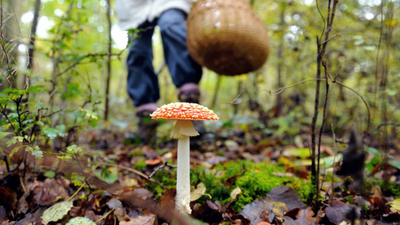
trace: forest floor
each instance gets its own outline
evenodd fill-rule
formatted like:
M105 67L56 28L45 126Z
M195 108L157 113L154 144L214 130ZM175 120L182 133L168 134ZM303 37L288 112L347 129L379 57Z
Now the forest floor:
M9 160L9 165L2 162L0 166L0 224L95 224L122 224L126 225L141 224L145 225L166 224L252 224L256 225L281 224L400 224L400 179L398 143L394 143L385 153L381 152L371 139L366 149L367 154L361 177L356 173L345 176L332 175L339 169L342 153L346 150L347 134L342 141L335 141L328 135L323 137L323 143L321 147L320 204L316 204L310 177L311 155L309 149L310 132L304 129L303 134L291 136L277 137L258 129L222 129L203 135L201 139L193 140L191 146L191 183L192 187L191 200L192 213L190 217L184 216L174 211L176 170L173 166L176 162L176 140L171 140L166 133L158 136L157 147L139 146L126 142L124 133L97 130L87 132L79 137L79 142L67 151L61 150L56 154L46 153L40 161L28 155L19 166L15 162L24 155L22 150L14 154ZM151 179L147 177L161 165L167 165L155 172ZM57 149L57 138L52 147ZM61 144L64 139L59 138Z

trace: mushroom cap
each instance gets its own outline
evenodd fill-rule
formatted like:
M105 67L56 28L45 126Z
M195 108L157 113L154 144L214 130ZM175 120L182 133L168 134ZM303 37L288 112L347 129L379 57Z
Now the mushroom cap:
M195 103L177 102L175 103L171 103L164 105L156 110L150 115L152 119L165 119L186 120L218 120L219 118L213 111L204 106Z

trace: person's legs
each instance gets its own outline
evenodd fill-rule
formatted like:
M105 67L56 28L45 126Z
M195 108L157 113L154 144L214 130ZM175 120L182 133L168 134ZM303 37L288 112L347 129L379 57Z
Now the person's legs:
M191 57L187 48L186 39L186 13L177 9L171 9L163 12L158 21L160 29L164 51L164 57L168 66L172 79L176 87L180 88L178 96L180 101L193 102L199 103L200 90L199 92L198 84L202 75L202 68Z
M130 46L127 61L128 74L127 83L127 90L135 106L138 107L138 112L145 110L157 110L155 103L160 97L159 90L158 78L154 71L153 65L152 38L155 24L146 22L138 28L143 29L139 34L139 37L134 40Z
M139 28L143 30L139 32L139 37L134 40L130 46L127 61L128 74L127 83L127 90L134 104L137 108L136 115L138 119L138 134L128 134L126 141L127 143L140 144L154 144L156 128L157 128L158 122L151 119L149 114L157 109L156 101L160 98L159 89L158 78L154 71L153 64L152 39L155 23L144 22Z

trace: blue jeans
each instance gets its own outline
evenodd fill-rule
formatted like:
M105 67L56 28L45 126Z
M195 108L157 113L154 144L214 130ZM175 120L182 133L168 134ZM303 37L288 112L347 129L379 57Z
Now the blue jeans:
M173 81L174 85L178 88L185 84L190 83L198 84L202 75L202 68L190 57L186 43L186 19L187 15L183 11L175 9L171 9L166 11L156 20L152 22L147 21L138 27L143 30L139 33L139 37L134 40L130 47L127 62L128 71L127 88L129 94L132 99L135 106L138 106L149 103L154 103L160 98L158 77L154 70L152 62L153 62L152 36L156 25L160 27L162 41L164 52L164 57Z

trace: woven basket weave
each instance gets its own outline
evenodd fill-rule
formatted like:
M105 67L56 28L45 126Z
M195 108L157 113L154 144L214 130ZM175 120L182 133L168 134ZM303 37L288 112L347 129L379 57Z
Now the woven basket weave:
M267 31L265 26L261 20L253 11L248 3L244 0L199 0L193 4L191 12L188 16L187 23L187 43L189 51L194 60L201 65L222 75L238 75L250 72L258 69L266 62L269 52L269 45Z

